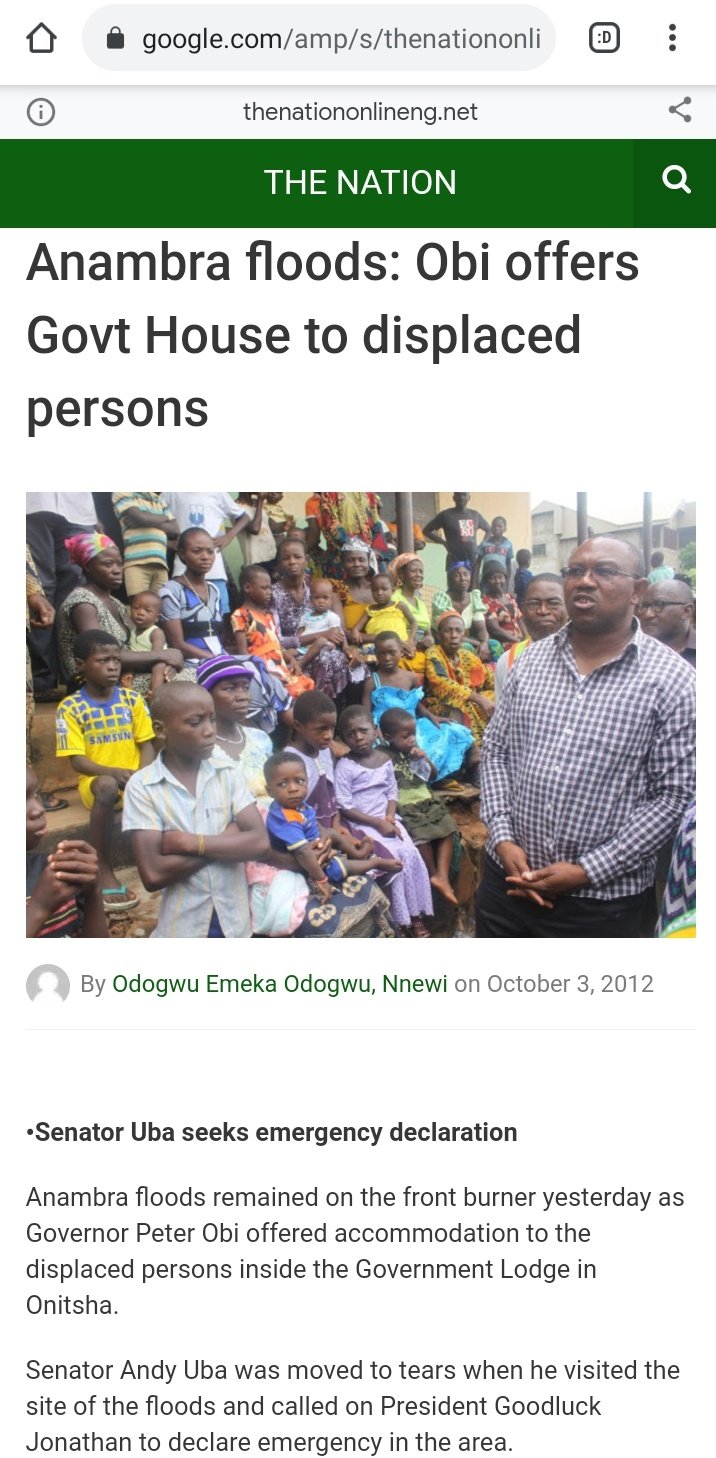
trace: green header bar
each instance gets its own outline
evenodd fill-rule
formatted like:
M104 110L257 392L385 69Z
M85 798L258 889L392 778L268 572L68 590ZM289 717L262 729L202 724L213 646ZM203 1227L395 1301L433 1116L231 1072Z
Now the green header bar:
M32 139L0 142L2 169L2 225L13 227L377 227L525 227L554 230L579 227L712 227L716 225L716 142L708 140L632 141L624 140L138 140L55 140L43 135ZM306 193L294 186L286 193L285 174L306 175ZM266 169L281 170L275 196ZM454 195L436 175L455 180ZM662 181L666 167L673 185L670 189Z

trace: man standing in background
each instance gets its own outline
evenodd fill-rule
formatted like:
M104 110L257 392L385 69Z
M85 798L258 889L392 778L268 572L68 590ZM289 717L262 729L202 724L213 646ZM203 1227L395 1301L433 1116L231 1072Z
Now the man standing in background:
M165 495L153 492L133 493L112 493L113 507L121 525L124 545L124 567L125 589L130 600L140 592L157 591L168 580L167 550L169 542L175 543L179 535L177 524L170 512Z
M525 651L535 644L554 634L564 627L567 621L563 579L555 574L545 573L534 576L528 586L522 607L523 620L528 635L526 639L509 647L498 661L495 668L495 702L499 702L506 686L508 675Z
M454 566L463 561L469 565L473 579L478 555L478 532L489 533L491 529L490 524L479 511L469 509L470 493L455 493L453 497L454 507L442 511L424 527L424 535L427 540L445 548L447 552L446 572L448 576Z
M79 569L72 564L64 541L78 531L85 532L93 530L98 522L92 492L65 493L27 492L26 497L26 539L44 595L56 612L69 594L79 583L81 576ZM29 639L35 697L39 700L52 696L59 682L59 664L52 627L43 628L34 626Z
M664 580L646 590L639 606L639 613L642 630L678 654L687 663L695 669L696 661L695 599L692 591L685 583L674 580Z
M655 551L652 556L650 562L651 570L648 576L649 585L654 585L666 581L672 580L675 576L674 569L665 565L664 553L660 551Z
M275 567L279 540L283 538L288 524L293 524L293 519L286 516L281 505L284 493L241 493L238 499L246 519L239 532L239 541L244 566L263 566L271 573Z

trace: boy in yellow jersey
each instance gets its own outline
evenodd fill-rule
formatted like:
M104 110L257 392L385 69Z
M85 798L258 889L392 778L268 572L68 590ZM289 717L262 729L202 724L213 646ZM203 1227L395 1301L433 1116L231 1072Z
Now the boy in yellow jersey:
M116 810L121 809L124 788L133 774L154 760L154 728L143 699L133 691L120 686L121 662L119 646L109 633L99 630L90 630L79 635L75 645L75 657L84 681L83 687L59 703L56 721L56 752L58 757L68 757L79 777L79 791L82 801L90 809L89 840L97 851L103 900L106 911L127 911L139 903L117 879L111 867L111 844Z

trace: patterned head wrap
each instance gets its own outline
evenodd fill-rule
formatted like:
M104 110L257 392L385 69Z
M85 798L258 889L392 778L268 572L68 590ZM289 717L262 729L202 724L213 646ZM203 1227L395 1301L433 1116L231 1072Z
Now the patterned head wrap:
M96 532L78 533L64 542L73 563L83 568L93 559L107 549L116 547L115 543L109 536Z
M377 557L371 546L360 538L356 537L352 537L347 540L341 548L342 554L355 553L359 553L367 558L371 572L374 574L378 572L379 568Z
M405 566L414 561L420 561L420 557L418 553L414 552L407 552L398 556L391 562L388 570L390 575L394 581L397 581Z
M443 612L439 617L437 621L437 625L438 629L447 621L455 619L461 622L464 628L464 622L461 614L455 609Z
M459 569L464 569L468 571L472 574L473 566L474 564L467 560L460 560L452 563L448 572L448 577L452 576L455 571Z
M220 682L238 678L253 679L255 674L251 664L231 655L224 654L205 661L197 671L196 676L198 685L210 691Z

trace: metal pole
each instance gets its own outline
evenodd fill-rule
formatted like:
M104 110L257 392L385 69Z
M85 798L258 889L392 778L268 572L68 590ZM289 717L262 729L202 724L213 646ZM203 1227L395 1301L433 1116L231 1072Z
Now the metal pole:
M653 493L644 491L643 529L644 554L647 574L650 569L650 562L653 549Z
M589 535L588 514L588 494L585 492L577 492L577 524L578 546L587 541Z
M399 553L412 552L414 548L414 525L412 496L409 491L396 492L396 512L398 532Z

